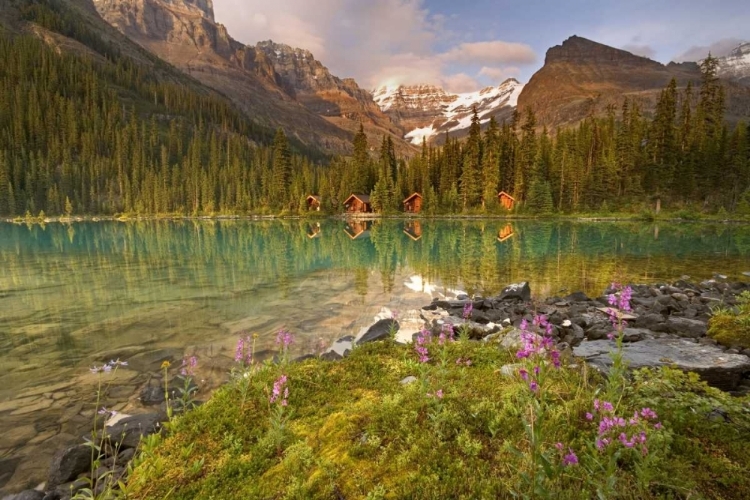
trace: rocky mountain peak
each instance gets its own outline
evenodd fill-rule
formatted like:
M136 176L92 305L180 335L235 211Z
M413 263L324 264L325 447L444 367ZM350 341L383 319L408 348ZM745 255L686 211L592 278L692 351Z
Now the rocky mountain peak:
M635 55L627 51L609 46L575 35L567 39L560 45L554 46L547 51L545 64L564 63L607 64L649 65L655 67L662 67L660 63L644 57Z

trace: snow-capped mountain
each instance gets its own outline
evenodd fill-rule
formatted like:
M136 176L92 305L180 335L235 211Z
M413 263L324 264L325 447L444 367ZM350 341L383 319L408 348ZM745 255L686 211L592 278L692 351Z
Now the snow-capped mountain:
M719 67L718 76L750 85L750 42L744 42L736 47L731 53L725 56L718 58L719 62Z
M382 111L409 131L404 137L414 144L421 144L423 139L429 142L437 140L448 133L452 136L461 136L466 134L471 123L473 108L476 107L481 123L486 124L493 116L500 122L510 118L517 104L518 98L524 86L513 78L507 80L497 87L488 87L475 92L458 94L449 93L439 87L427 85L381 87L373 92L374 99Z

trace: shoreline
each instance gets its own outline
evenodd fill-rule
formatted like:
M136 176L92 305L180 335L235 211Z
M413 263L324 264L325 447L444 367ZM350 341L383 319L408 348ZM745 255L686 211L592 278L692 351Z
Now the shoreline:
M308 220L312 221L329 220L382 220L467 221L497 220L503 221L574 222L594 223L605 222L637 222L651 224L657 223L692 224L717 224L750 225L750 218L739 219L731 218L695 218L663 217L645 218L639 215L601 216L588 214L556 215L460 214L441 214L432 216L419 214L383 214L337 213L339 214L316 215L202 215L198 216L184 215L142 215L124 216L120 215L106 216L90 215L80 216L26 217L0 218L0 222L19 225L67 224L91 222L137 222L160 221L263 221Z

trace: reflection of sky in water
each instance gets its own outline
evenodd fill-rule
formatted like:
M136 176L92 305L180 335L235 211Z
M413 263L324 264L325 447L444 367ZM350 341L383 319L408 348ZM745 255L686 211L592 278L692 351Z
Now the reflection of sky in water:
M283 324L299 334L298 352L356 331L370 321L382 305L397 309L416 308L429 301L428 295L450 294L458 290L490 295L512 281L529 280L536 296L562 294L579 289L596 296L610 281L655 281L676 279L685 274L704 280L717 271L738 279L749 266L750 229L738 225L655 225L638 223L509 222L498 220L470 221L295 221L257 222L245 221L195 222L90 223L38 226L0 224L0 306L0 397L17 385L55 376L47 367L79 367L89 362L92 353L121 346L138 345L179 347L213 342L230 345L241 331L259 331L263 349L272 347L272 332Z

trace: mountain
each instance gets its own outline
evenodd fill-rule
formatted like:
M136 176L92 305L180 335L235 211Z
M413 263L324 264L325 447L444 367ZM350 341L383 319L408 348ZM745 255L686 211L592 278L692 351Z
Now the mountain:
M474 107L476 107L481 123L486 125L493 116L500 122L511 117L524 85L512 78L507 80L497 87L488 87L475 92L458 94L449 93L439 87L432 85L426 85L383 87L374 91L374 98L380 109L401 125L408 131L404 137L414 144L421 144L424 138L429 142L440 141L447 132L452 136L459 137L466 135L471 122Z
M738 45L733 51L726 55L718 58L719 66L718 75L722 78L744 84L750 86L750 42L746 42Z
M592 114L603 114L609 106L620 107L626 96L638 103L648 115L654 108L659 95L673 77L681 88L691 81L696 87L700 80L700 70L698 64L693 62L665 64L577 36L572 36L559 45L548 49L543 67L534 74L519 96L518 109L532 108L536 115L538 125L550 128L574 124ZM724 81L727 94L727 119L734 121L750 116L750 89L729 81Z
M350 152L353 133L362 121L371 143L378 144L383 134L393 134L400 149L409 148L401 139L402 131L377 109L353 80L341 80L335 77L307 51L266 42L254 47L245 45L233 39L224 26L216 22L211 0L93 0L96 9L102 17L128 37L153 53L194 77L204 84L225 94L244 112L258 122L269 127L282 127L288 134L311 146L316 146L330 153Z

